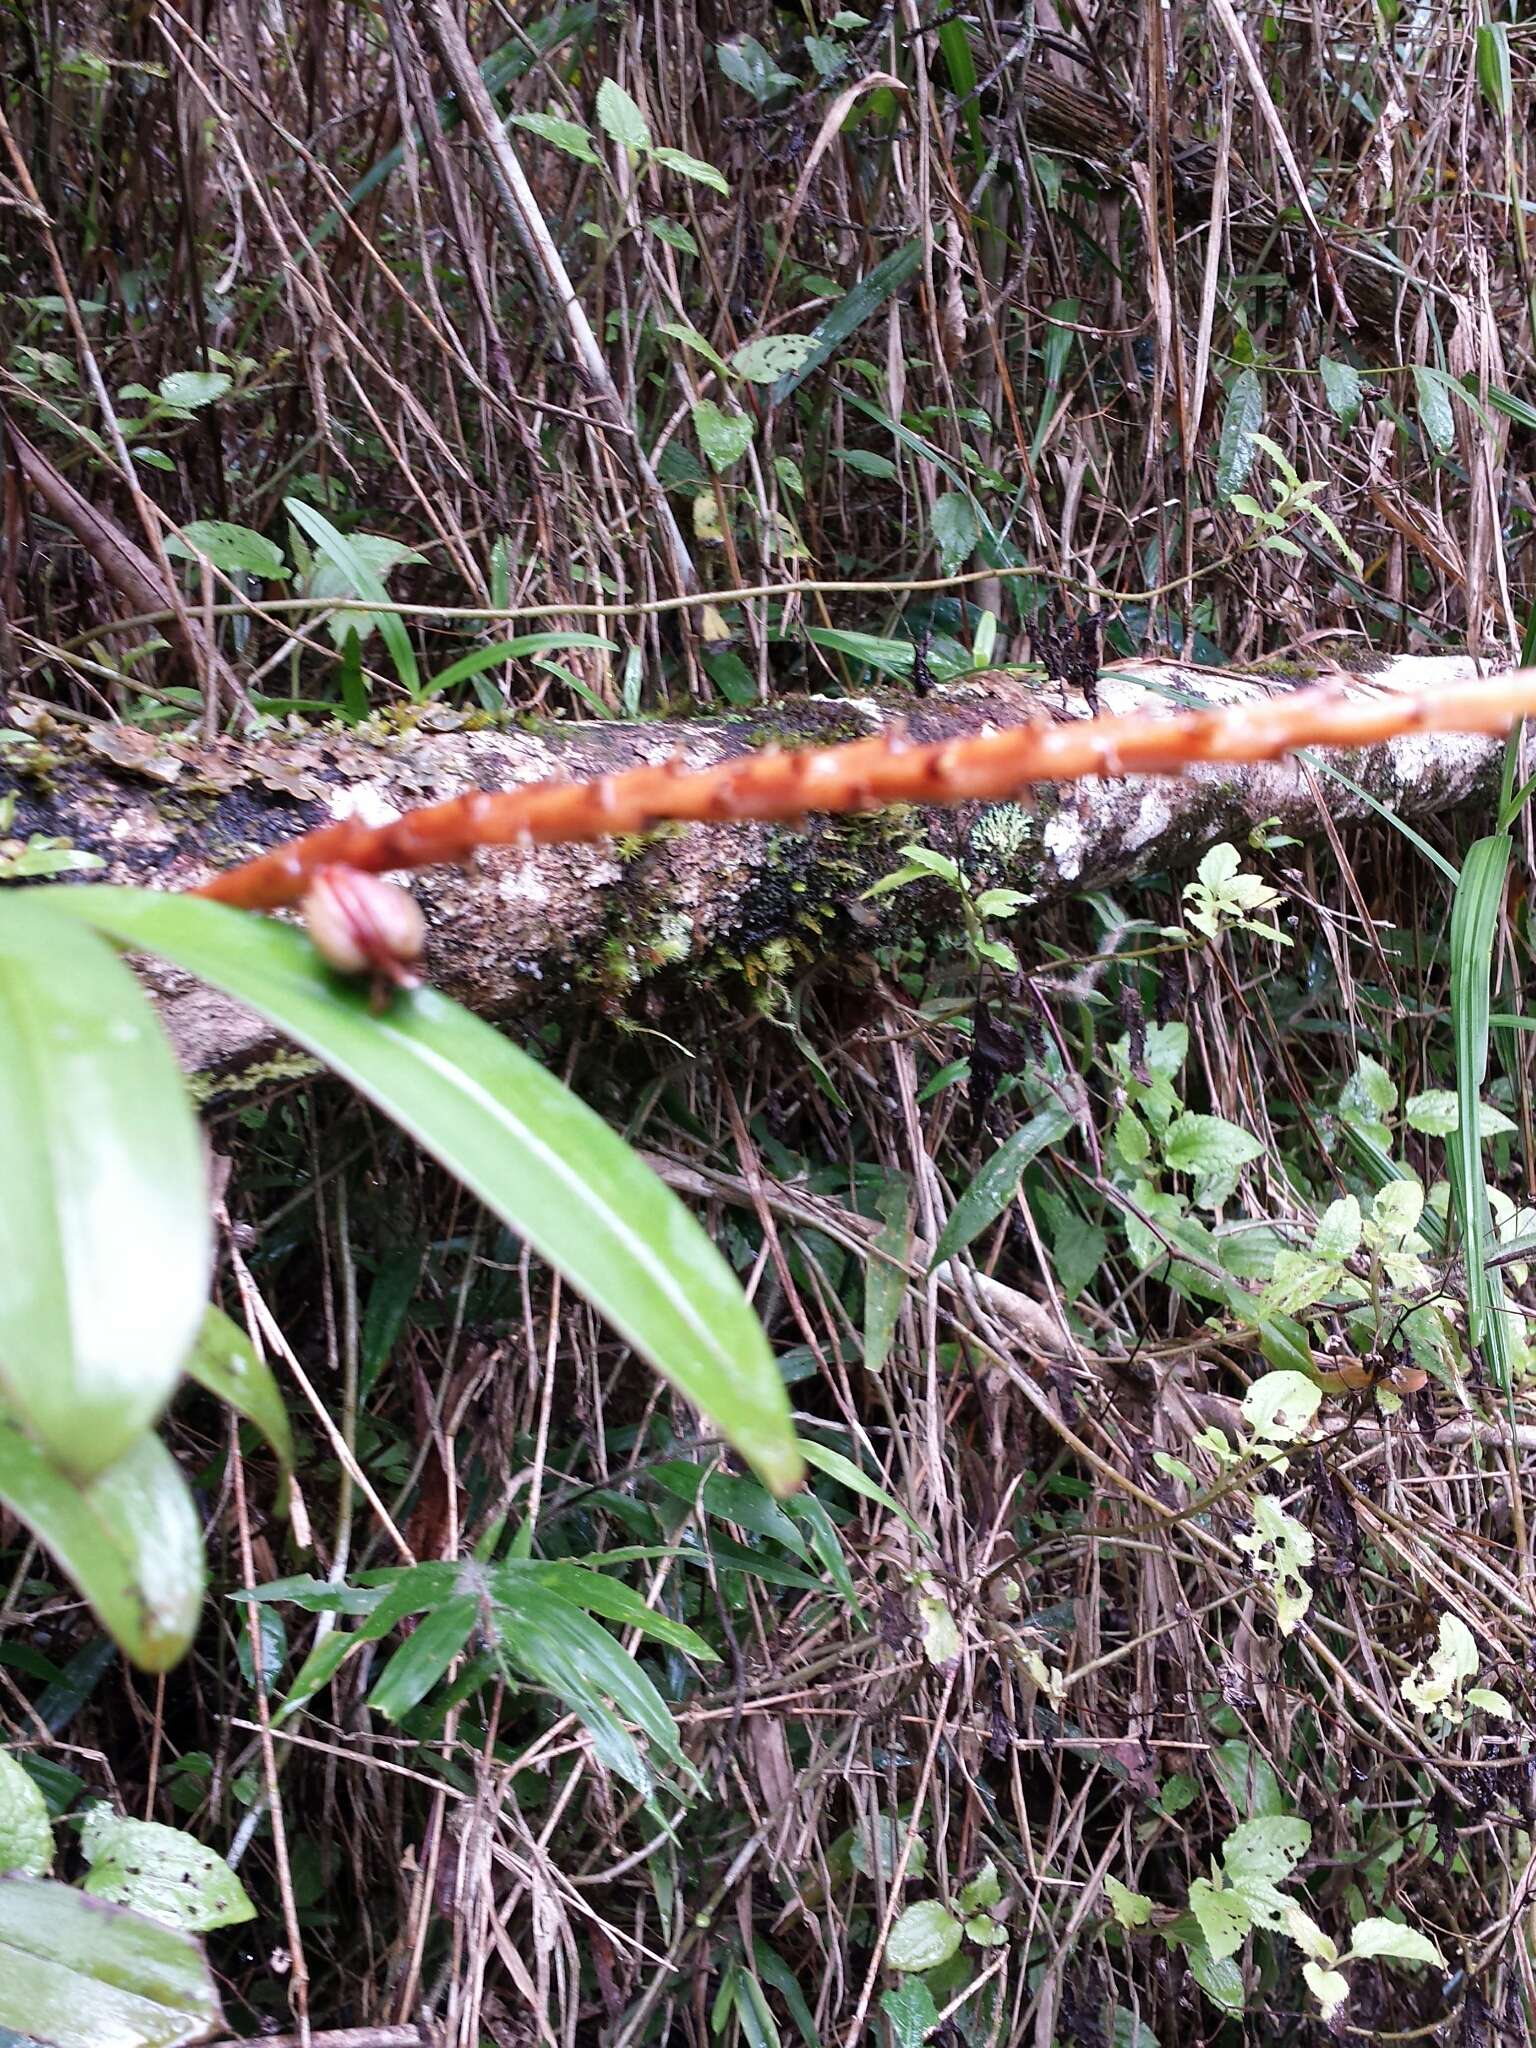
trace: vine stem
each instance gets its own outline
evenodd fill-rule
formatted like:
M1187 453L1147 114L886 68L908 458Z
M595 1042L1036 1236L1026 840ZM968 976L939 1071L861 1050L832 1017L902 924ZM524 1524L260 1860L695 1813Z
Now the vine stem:
M312 831L213 879L195 892L242 908L271 910L300 901L320 868L337 864L376 873L466 860L482 847L587 842L675 823L792 822L809 814L875 811L901 804L932 806L1009 799L1036 785L1085 779L1177 774L1198 763L1242 764L1270 760L1301 748L1356 749L1415 733L1501 733L1536 708L1536 669L1437 690L1370 697L1345 696L1342 682L1298 691L1282 698L1167 716L1137 712L1058 722L1042 719L933 743L915 744L900 728L872 738L828 747L765 751L695 770L679 758L585 780L549 780L499 792L473 791L372 827L351 819Z

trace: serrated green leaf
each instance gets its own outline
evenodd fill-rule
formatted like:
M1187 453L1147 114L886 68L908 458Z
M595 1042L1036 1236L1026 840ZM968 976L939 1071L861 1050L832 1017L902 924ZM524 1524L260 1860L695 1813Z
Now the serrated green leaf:
M104 1801L89 1808L80 1827L80 1848L90 1869L82 1887L89 1896L140 1912L170 1927L194 1934L254 1920L256 1910L236 1875L221 1856L179 1829L116 1815Z
M1301 1371L1277 1370L1263 1375L1250 1386L1244 1397L1241 1411L1244 1419L1257 1436L1276 1443L1296 1442L1304 1434L1321 1401L1321 1391L1315 1381Z
M55 891L34 890L0 900L0 1127L6 1143L0 1178L0 1394L42 1449L65 1470L86 1478L122 1457L164 1409L203 1316L211 1249L201 1141L179 1069L147 996L112 950L72 920L51 914Z
M980 528L970 496L957 491L946 491L935 500L931 521L932 534L939 552L943 574L951 574L969 560L980 542Z
M888 1967L904 1973L929 1971L949 1960L959 1948L963 1935L962 1923L937 1900L915 1902L903 1911L892 1928L886 1945L884 1960Z
M730 187L724 175L713 165L688 153L670 147L660 146L652 150L653 161L694 182L704 184L725 197L729 197Z
M1378 1958L1444 1967L1444 1957L1434 1941L1417 1930L1383 1917L1370 1917L1357 1922L1351 1930L1348 1959Z
M46 1801L26 1769L9 1753L0 1749L0 1876L17 1875L36 1878L46 1876L53 1857L53 1838Z
M1252 1929L1253 1917L1247 1903L1238 1892L1232 1889L1217 1891L1207 1879L1200 1878L1190 1886L1189 1903L1213 1960L1220 1961L1236 1953Z
M1224 1869L1235 1884L1254 1879L1273 1885L1285 1882L1312 1844L1312 1825L1300 1816L1264 1815L1239 1824L1224 1841L1220 1850Z
M1200 1939L1187 1944L1187 1956L1190 1970L1200 1988L1220 2010L1233 2015L1241 2014L1245 2009L1246 1995L1242 1972L1230 1956L1214 1957L1204 1941Z
M900 1985L888 1987L881 1994L881 2009L892 2027L893 2048L921 2048L928 2033L938 2022L938 2008L926 1984L920 1978L908 1976Z
M602 160L594 147L591 132L581 124L551 112L513 113L509 122L575 159L599 166Z
M715 472L722 474L730 470L745 453L753 440L754 426L751 416L745 412L727 413L711 399L700 399L692 405L692 417L701 450Z
M1118 1924L1130 1931L1149 1924L1153 1910L1153 1900L1131 1890L1115 1877L1106 1875L1105 1886L1112 1913Z
M158 387L158 395L163 403L183 411L196 411L222 398L232 387L232 379L227 373L215 371L184 371L169 374L161 378Z
M784 71L755 37L743 34L716 45L717 62L723 75L748 93L761 104L785 89L796 86L799 82L793 75Z
M604 78L599 87L596 98L596 113L599 124L609 137L626 148L642 153L651 151L653 145L649 126L639 106L628 92L612 78Z
M753 383L769 384L799 367L807 358L814 346L813 337L797 334L764 335L737 348L730 357L730 366L737 375Z

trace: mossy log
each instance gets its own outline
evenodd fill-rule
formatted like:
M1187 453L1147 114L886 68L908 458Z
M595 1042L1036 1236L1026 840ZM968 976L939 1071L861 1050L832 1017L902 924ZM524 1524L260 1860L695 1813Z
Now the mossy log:
M445 991L492 1018L583 1007L686 1031L706 986L727 1006L752 1002L772 983L818 963L842 961L912 928L932 930L945 915L940 885L863 900L910 839L951 851L980 880L1021 890L1031 907L1137 874L1185 865L1207 846L1269 819L1299 837L1373 816L1369 803L1315 765L1287 760L1238 769L1198 767L1174 779L1077 783L1012 803L806 821L803 830L757 825L653 833L638 841L486 851L467 867L426 871L412 880L429 922L431 976ZM273 734L254 744L153 740L124 728L38 728L29 744L0 751L0 790L16 797L8 855L38 833L103 859L95 880L184 889L264 848L343 815L378 819L473 788L496 789L554 776L592 776L677 755L698 767L768 745L828 744L903 724L914 739L941 739L1059 708L1060 691L1019 678L991 677L911 697L812 699L706 720L471 729L439 714L404 732ZM1337 762L1370 797L1417 821L1466 799L1490 779L1503 743L1481 738L1414 735ZM269 1032L235 1006L158 967L150 978L186 1063L217 1076L247 1070L273 1050ZM1161 711L1174 702L1232 703L1314 679L1317 667L1245 676L1146 663L1120 665L1101 680L1104 709ZM1364 678L1339 673L1340 688L1435 690L1475 675L1470 657L1400 657Z

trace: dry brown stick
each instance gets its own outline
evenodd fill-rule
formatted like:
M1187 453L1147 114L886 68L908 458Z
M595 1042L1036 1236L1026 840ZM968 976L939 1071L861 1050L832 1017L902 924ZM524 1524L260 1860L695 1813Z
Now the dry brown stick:
M635 472L647 509L662 536L677 589L692 590L696 581L690 554L667 497L626 412L611 370L566 269L532 187L499 117L454 11L445 0L414 0L416 14L456 93L462 113L483 154L517 240L525 252L536 289L567 338L581 372L611 423L622 431L626 444L621 457Z

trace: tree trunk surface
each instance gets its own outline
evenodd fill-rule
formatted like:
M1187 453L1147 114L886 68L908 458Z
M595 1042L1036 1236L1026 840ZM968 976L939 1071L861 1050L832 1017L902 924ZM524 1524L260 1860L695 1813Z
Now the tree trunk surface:
M750 824L649 834L639 841L483 851L468 867L424 871L412 880L430 926L429 974L443 991L493 1019L585 1006L686 1030L706 985L737 1007L773 979L953 920L937 882L863 900L912 840L949 852L981 883L1018 889L1032 908L1154 869L1181 868L1218 840L1242 841L1259 820L1302 838L1377 815L1330 767L1409 822L1446 810L1488 785L1503 742L1479 737L1411 735L1351 756L1191 769L1175 778L1087 782L1026 792L1018 802L806 820L803 829ZM607 773L677 755L699 768L769 745L831 744L902 725L915 740L935 740L1061 710L1060 689L992 676L913 697L808 698L712 719L472 730L453 713L430 713L409 731L379 738L336 729L209 745L102 726L81 733L38 716L29 742L0 748L0 792L16 798L6 856L37 833L99 856L106 865L83 879L181 890L282 840L349 814L373 821L469 790ZM249 1072L278 1047L267 1025L167 968L152 965L146 972L185 1064L219 1077ZM1245 702L1318 677L1204 670L1143 661L1107 671L1099 689L1105 710L1163 713L1183 705ZM1478 673L1471 657L1399 657L1338 679L1349 692L1438 690Z

